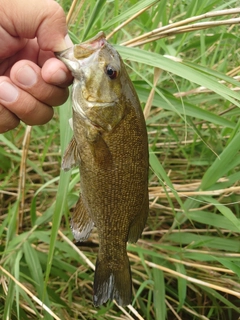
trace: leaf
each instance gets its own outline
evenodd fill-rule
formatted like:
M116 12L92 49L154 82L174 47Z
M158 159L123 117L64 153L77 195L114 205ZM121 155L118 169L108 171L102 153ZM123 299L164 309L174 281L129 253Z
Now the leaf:
M150 164L153 170L157 176L163 179L163 180L171 189L180 205L182 206L182 202L180 198L174 188L171 181L165 171L158 159L150 147L149 152Z
M106 2L106 0L97 0L95 5L93 9L90 18L89 16L87 27L86 25L83 35L82 40L83 42L86 38L90 30L93 26L96 21L99 17L99 12L100 12L102 7Z
M119 52L121 54L122 58L141 63L154 67L156 67L179 76L190 81L210 89L239 107L240 107L240 103L238 101L240 98L238 93L231 90L227 87L212 78L212 77L205 73L200 72L200 71L169 59L159 54L135 48L131 48L117 45L114 46Z
M16 255L14 259L14 276L16 280L20 281L19 277L20 261L22 257L23 254L21 250L19 250ZM16 297L16 307L17 311L18 319L20 319L19 304L20 304L19 299L19 287L16 283L15 287Z
M154 299L155 319L158 320L165 320L167 316L167 313L165 299L165 286L164 275L163 271L160 270L156 268L153 268L152 274L153 272L154 288ZM158 264L158 259L154 258L153 259L154 264Z
M122 13L117 16L113 18L105 24L103 26L102 30L106 30L116 24L119 24L124 21L131 17L137 13L141 10L152 4L159 2L155 0L141 0L143 1L138 1L132 6L128 8L129 9L122 12Z
M219 116L207 110L202 109L186 101L182 101L176 98L166 91L162 90L162 93L160 96L157 91L153 100L153 105L164 109L173 111L179 114L179 115L188 116L213 123L224 127L235 128L236 124L233 122L226 119L222 116ZM139 86L140 85L135 85L140 101L146 103L149 95L150 91ZM162 95L165 97L163 99Z
M211 203L215 205L215 206L222 214L227 220L227 221L231 222L233 226L237 229L237 232L240 232L240 220L236 218L236 217L231 210L231 209L220 203L215 199L211 197L210 199L206 197L205 199L203 196L203 199L207 200Z
M238 277L239 279L240 277L240 267L238 262L233 262L230 257L228 258L220 258L216 256L215 259L221 263L222 265L228 269L233 271Z
M183 306L184 305L187 293L187 283L186 279L182 278L183 277L179 277L177 278L178 286L178 294L179 300L178 311L180 311ZM180 273L181 274L186 275L186 271L184 265L180 263L175 263L176 269L176 271ZM178 259L180 258L178 257L177 257Z
M8 284L8 288L7 295L5 300L4 309L3 319L11 319L11 313L15 296L15 285L14 281L10 279Z
M222 177L231 169L236 165L235 160L236 162L236 156L239 151L240 147L239 138L240 140L240 132L238 132L235 136L225 148L223 151L214 162L207 170L202 179L202 181L200 186L200 190L205 190L212 186L213 184L217 182L218 179ZM237 158L238 163L240 162L240 158Z
M212 226L216 228L220 228L229 230L231 232L239 232L239 227L238 225L240 222L239 218L238 220L234 215L235 219L237 219L238 223L237 225L225 216L211 212L207 211L194 211L188 213L188 218L193 221L195 221L201 223L205 225ZM214 200L213 198L209 198L205 197L206 202L211 202L211 199ZM215 205L218 209L222 206L221 204L219 206Z
M240 250L240 244L238 240L237 239L235 240L217 237L211 236L200 235L192 234L187 232L183 233L182 232L178 232L178 233L171 234L166 236L166 240L167 239L176 243L181 246L183 245L187 245L190 247L196 248L200 248L205 247L223 251L230 252L239 252Z
M44 284L45 290L46 290L49 277L51 269L55 246L60 223L62 216L67 207L67 201L68 187L71 174L71 170L67 172L61 171L60 176L58 189L56 197L56 203L54 203L48 211L49 216L53 215L52 221L52 225L50 242L47 265ZM69 125L68 120L71 116L70 99L65 103L65 107L60 108L60 133L61 151L63 155L63 153L72 136L72 131ZM35 221L39 223L39 220Z
M24 254L31 277L33 281L33 284L38 294L39 299L40 299L49 307L50 307L50 303L49 301L47 292L43 285L44 281L41 265L37 254L36 252L29 243L30 242L26 241L23 244L23 250ZM44 312L44 318L48 319L52 319L52 317L46 312Z

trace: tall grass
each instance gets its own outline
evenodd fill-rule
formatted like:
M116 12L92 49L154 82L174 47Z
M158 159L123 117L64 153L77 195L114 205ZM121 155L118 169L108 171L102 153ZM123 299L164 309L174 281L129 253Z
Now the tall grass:
M166 319L207 319L236 320L240 313L240 236L240 191L239 178L240 155L239 110L240 103L239 88L239 38L238 31L239 1L192 0L158 1L149 0L111 1L76 1L70 11L72 1L61 0L61 4L68 15L70 36L74 42L80 42L103 30L123 57L143 107L148 131L150 151L149 193L150 197L150 212L148 221L142 237L136 245L127 245L132 269L134 290L133 304L124 309L111 302L97 309L93 308L92 301L93 270L98 246L97 230L93 231L90 239L79 247L75 246L69 226L70 211L78 199L79 185L79 176L77 168L66 174L60 170L61 157L72 134L68 122L71 115L71 101L56 109L54 118L48 125L30 128L22 124L17 129L0 136L0 319Z

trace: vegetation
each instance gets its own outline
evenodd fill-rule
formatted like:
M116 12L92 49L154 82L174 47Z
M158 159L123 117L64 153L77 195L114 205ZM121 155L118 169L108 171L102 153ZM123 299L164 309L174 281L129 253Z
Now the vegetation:
M115 44L127 65L144 110L149 135L150 157L149 191L150 197L150 215L143 235L136 245L128 245L128 251L132 269L134 292L132 305L124 309L111 302L95 310L92 304L92 286L98 242L97 230L93 231L89 241L75 246L69 225L70 211L78 199L80 177L77 168L68 173L60 171L61 157L70 139L72 132L67 120L71 117L71 101L56 109L54 119L46 125L31 128L21 124L18 128L0 136L0 319L11 319L191 319L236 320L240 315L240 212L239 208L240 194L240 144L239 117L240 113L239 78L239 26L239 1L194 0L142 0L74 1L70 11L71 0L61 0L61 4L68 15L70 35L74 42L79 42L94 35L100 30L105 31L111 43Z

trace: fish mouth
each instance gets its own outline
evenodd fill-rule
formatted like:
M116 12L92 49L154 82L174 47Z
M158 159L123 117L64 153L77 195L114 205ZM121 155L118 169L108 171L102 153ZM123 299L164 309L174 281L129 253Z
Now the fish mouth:
M69 48L68 48L63 51L57 52L55 52L55 56L64 63L73 74L74 76L75 69L76 71L79 66L79 62L74 56L74 46Z
M74 57L77 59L84 59L90 56L91 54L100 49L106 44L106 37L104 33L105 32L100 31L96 36L82 43L74 45Z
M55 56L60 60L66 64L69 69L73 72L76 70L79 65L81 66L87 64L88 62L87 58L91 59L92 54L102 48L107 43L106 41L106 37L104 33L105 32L100 31L95 37L84 42L80 44L76 44L73 46L64 50L59 52L55 52Z
M85 100L87 105L88 110L95 107L105 108L110 107L114 107L116 105L116 101L111 102L107 102L91 101ZM73 109L74 107L75 112L79 113L83 118L87 118L85 111L87 110L83 110L83 109L79 103L78 100L75 100L73 104Z
M88 104L89 109L90 108L95 107L100 107L104 108L107 107L111 107L115 106L115 105L117 101L109 102L90 101L86 100Z

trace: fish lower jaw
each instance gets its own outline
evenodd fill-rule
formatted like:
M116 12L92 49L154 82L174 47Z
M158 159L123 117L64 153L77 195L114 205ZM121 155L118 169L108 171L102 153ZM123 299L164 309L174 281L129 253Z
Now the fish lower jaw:
M106 102L99 101L95 100L97 101L90 100L86 100L86 103L89 108L100 107L104 108L107 107L114 107L116 105L116 101Z

